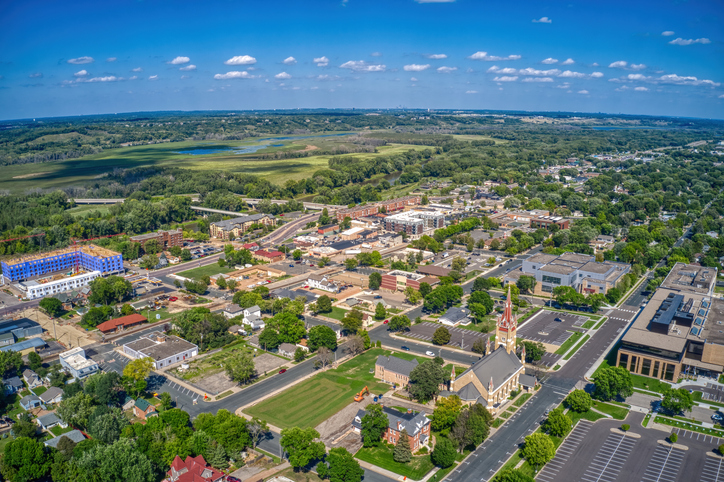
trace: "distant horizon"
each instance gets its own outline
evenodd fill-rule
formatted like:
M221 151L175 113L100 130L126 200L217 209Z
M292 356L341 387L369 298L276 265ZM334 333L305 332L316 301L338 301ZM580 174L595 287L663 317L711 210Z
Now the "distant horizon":
M516 3L461 0L332 0L245 2L178 0L174 2L150 0L144 2L76 0L63 2L31 1L0 3L0 46L0 115L9 120L87 115L96 112L246 110L296 109L305 107L374 109L395 108L501 110L537 112L616 112L620 114L715 119L724 116L724 11L721 1L635 0L544 4L531 0Z

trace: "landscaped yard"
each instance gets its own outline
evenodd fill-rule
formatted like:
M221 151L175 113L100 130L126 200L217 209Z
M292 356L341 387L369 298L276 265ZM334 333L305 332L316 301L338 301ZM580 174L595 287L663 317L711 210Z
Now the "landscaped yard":
M340 321L343 319L347 312L348 311L336 306L332 308L332 312L327 313L323 313L324 316L335 319Z
M626 408L613 405L601 402L594 401L593 408L601 412L611 415L614 419L619 420L624 420L628 414L628 410Z
M227 273L233 271L233 269L226 267L221 267L216 263L209 265L195 268L178 273L182 277L194 279L199 279L204 276L212 276L216 274L223 273Z
M390 386L374 379L374 373L370 373L378 356L384 354L389 355L391 352L380 349L372 349L333 369L328 369L315 375L309 379L292 387L243 411L249 415L258 417L280 428L287 428L297 426L303 428L314 427L334 414L353 401L353 396L367 386L372 393L382 393L388 390Z
M414 480L421 480L434 466L429 455L417 456L413 457L409 463L399 463L394 461L393 456L393 445L383 444L379 447L361 448L354 456L361 460L391 471Z
M671 388L671 384L667 382L656 379L635 374L631 374L632 379L634 388L638 388L663 394L665 390Z
M57 426L51 428L50 430L54 435L55 436L59 436L63 434L67 433L73 430L73 428L69 426L65 428L63 428L58 425L55 425Z
M39 396L47 391L47 388L43 386L39 386L41 387L36 387L33 391L37 397L38 396Z
M242 340L238 340L225 347L219 352L190 361L188 370L182 370L178 369L174 370L174 374L186 380L193 381L216 374L224 370L222 366L228 357L238 352L251 352L251 349L246 346Z

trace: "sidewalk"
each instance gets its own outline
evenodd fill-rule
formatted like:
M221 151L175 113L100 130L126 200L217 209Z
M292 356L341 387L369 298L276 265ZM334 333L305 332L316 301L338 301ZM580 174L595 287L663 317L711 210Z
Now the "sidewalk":
M241 482L252 481L256 481L263 480L272 476L292 466L288 462L284 462L284 463L262 472L256 474L250 477L245 479Z

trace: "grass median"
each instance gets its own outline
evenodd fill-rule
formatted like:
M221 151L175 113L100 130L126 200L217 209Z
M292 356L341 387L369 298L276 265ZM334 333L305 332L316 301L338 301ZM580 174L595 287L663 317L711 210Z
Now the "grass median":
M567 360L571 358L585 343L590 337L590 335L585 335L583 339L564 357L564 360Z

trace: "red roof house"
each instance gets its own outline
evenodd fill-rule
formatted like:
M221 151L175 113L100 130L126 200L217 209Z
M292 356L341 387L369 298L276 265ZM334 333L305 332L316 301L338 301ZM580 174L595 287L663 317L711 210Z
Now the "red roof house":
M207 465L205 459L200 455L196 457L187 456L184 462L177 454L172 463L170 469L167 473L168 479L174 482L213 482L220 481L225 477L223 473Z
M118 331L122 331L123 329L142 324L146 322L147 318L139 314L133 314L122 317L106 321L98 325L97 328L103 333L112 333Z
M268 251L261 249L252 253L253 258L265 261L272 262L276 262L281 261L285 259L284 253L277 251Z

